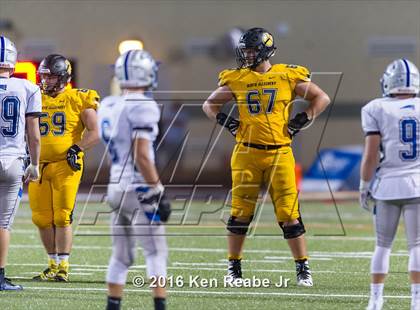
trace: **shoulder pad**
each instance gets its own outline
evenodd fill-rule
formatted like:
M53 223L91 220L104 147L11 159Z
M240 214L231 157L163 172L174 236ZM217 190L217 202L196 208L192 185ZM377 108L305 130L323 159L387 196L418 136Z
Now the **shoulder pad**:
M240 69L226 69L228 70L223 70L219 75L219 80L218 84L219 86L223 86L227 84L233 80L237 79L240 75Z
M311 79L311 74L309 70L306 67L298 65L292 64L283 64L285 70L291 79L304 81L305 82L309 82Z

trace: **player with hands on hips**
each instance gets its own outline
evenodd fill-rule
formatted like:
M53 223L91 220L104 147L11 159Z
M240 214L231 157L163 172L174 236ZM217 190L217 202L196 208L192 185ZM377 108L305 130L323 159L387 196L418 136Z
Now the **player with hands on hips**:
M240 282L242 278L241 262L244 242L250 225L253 219L256 204L262 183L267 186L274 204L276 219L291 250L295 262L297 285L302 286L313 286L304 236L305 228L300 214L294 172L295 164L291 144L293 135L306 126L308 122L322 112L330 102L328 95L310 80L311 76L309 70L301 66L282 64L271 64L269 59L275 54L276 49L273 36L264 28L251 28L244 33L238 43L236 50L238 68L221 71L219 78L219 86L203 104L203 110L209 118L225 128L235 137L236 143L231 159L232 181L232 192L231 215L227 223L228 237L228 270L227 275L231 280ZM290 120L290 105L297 94L310 102L308 109ZM239 112L239 120L220 111L222 106L234 99Z

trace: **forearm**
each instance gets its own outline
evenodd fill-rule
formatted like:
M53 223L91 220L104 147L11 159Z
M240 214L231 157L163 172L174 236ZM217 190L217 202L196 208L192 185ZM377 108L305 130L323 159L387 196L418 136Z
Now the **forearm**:
M146 183L152 187L156 186L160 181L158 173L154 163L146 156L139 156L141 157L137 157L136 162L137 167L144 179Z
M35 135L28 135L28 146L29 154L31 159L31 163L34 165L39 165L40 155L40 148L41 150L40 143L40 135L38 134L39 135L33 134Z
M220 111L223 105L233 99L233 94L229 87L227 86L222 86L212 92L203 105L202 108L207 117L212 120L215 121L217 115Z
M92 147L98 143L99 141L99 135L97 130L90 130L86 129L83 134L82 139L77 143L76 144L84 151Z
M329 104L330 100L329 96L324 93L323 93L316 96L310 100L310 103L308 107L305 111L311 120L312 119L318 117L326 108Z
M202 109L209 119L213 120L214 122L216 119L216 115L220 112L221 108L221 105L219 105L215 104L208 100L203 104L203 105Z
M362 180L367 182L371 181L375 173L375 171L378 165L378 159L376 158L369 158L363 157L362 161L361 168L360 176Z
M39 125L39 121L38 117L27 117L26 120L26 133L27 143L29 154L31 159L31 163L34 165L38 165L40 159L41 139Z

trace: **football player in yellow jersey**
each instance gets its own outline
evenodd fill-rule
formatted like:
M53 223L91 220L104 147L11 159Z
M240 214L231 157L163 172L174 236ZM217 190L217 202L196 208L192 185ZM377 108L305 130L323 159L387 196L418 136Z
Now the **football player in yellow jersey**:
M300 66L270 63L269 58L273 56L276 49L272 35L263 28L251 28L243 34L236 50L239 69L221 71L219 78L219 86L204 103L203 109L207 116L229 130L236 138L236 144L231 158L232 178L232 198L231 215L227 225L228 233L228 276L235 281L242 279L241 262L244 241L250 224L253 218L256 204L261 185L266 184L272 199L277 220L288 243L296 264L298 286L313 286L312 278L308 263L308 256L304 237L305 229L300 216L294 170L295 164L291 146L292 136L306 126L326 108L330 101L329 96L310 80L310 72L305 68ZM290 104L296 95L304 98L310 102L308 108L289 121ZM233 99L236 101L239 113L239 120L221 112L221 106Z
M99 97L96 91L85 89L71 89L65 88L71 79L71 66L69 61L61 55L52 54L43 59L38 69L41 83L42 95L42 114L40 120L41 142L40 169L42 174L38 181L29 183L29 200L32 213L32 221L39 228L40 236L49 258L48 268L35 277L36 280L45 280L68 281L69 257L72 245L72 214L83 169L83 159L84 151L99 142L96 111L98 106Z

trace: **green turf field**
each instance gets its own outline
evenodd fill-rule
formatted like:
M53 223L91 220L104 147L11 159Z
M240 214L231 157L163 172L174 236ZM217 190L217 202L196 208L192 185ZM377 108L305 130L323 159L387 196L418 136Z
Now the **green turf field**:
M275 222L269 204L258 212L257 223L246 243L243 265L244 277L268 278L272 286L263 288L223 288L223 279L226 264L225 229L220 220L220 211L213 213L217 206L197 202L190 205L177 204L168 232L168 240L170 248L169 275L173 276L174 282L183 280L184 286L169 288L168 309L363 309L367 304L369 289L369 262L374 243L371 217L354 203L338 203L338 209L345 231L343 231L334 205L329 202L321 203L302 203L302 211L306 226L315 287L311 288L297 288L295 282L294 262L290 259L288 249ZM30 281L31 277L46 267L46 256L39 240L37 231L31 223L28 203L22 203L13 229L7 275L26 288L23 292L0 292L0 309L104 309L106 300L104 279L111 249L107 225L107 213L96 217L97 211L107 211L106 205L78 203L74 226L76 233L73 250L70 260L71 264L70 283L40 283ZM407 254L403 229L400 229L393 250L391 261L391 273L385 288L386 301L384 309L408 309L410 301L407 268ZM125 297L123 301L123 309L153 309L147 286L138 289L131 282L134 277L145 275L144 261L140 252L135 266L131 269ZM190 282L190 276L202 279L217 279L219 287L196 287L196 282ZM273 284L279 281L280 277L291 279L288 287L277 288ZM200 217L200 210L209 211Z

